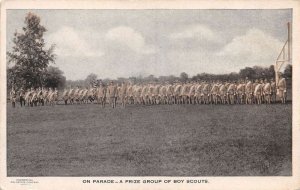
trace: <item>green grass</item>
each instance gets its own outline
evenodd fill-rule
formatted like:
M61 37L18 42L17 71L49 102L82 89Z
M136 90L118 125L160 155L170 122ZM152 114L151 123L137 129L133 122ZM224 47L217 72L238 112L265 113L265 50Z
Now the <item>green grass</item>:
M7 166L8 176L264 176L291 175L292 131L292 115L291 104L283 105L277 104L275 105L217 105L188 105L130 106L125 109L119 107L115 109L107 108L103 109L98 105L85 105L30 107L13 109L8 105L7 118Z

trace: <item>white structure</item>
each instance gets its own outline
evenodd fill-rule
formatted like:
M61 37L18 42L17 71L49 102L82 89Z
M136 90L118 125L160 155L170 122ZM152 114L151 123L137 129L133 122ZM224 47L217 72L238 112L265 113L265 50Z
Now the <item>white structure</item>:
M287 23L288 27L288 38L283 47L278 57L277 58L276 62L274 66L275 73L276 85L278 84L278 76L281 69L284 64L291 64L292 62L292 40L291 36L292 32L292 26L290 22Z

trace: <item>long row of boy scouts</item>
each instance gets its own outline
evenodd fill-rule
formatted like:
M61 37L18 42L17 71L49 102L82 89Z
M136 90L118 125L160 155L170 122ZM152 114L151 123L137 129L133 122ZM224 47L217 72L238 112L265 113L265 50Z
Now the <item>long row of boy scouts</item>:
M277 85L273 79L269 80L265 79L251 81L247 78L244 80L229 82L214 81L180 82L170 83L166 82L162 84L156 82L152 82L145 84L133 84L124 82L117 84L112 81L107 85L101 82L96 86L91 86L88 88L78 88L80 87L65 89L59 97L58 89L47 89L42 87L36 89L32 88L25 91L21 88L17 93L13 87L10 93L10 99L14 108L18 99L21 106L55 105L59 101L63 101L65 105L70 104L78 104L97 103L104 107L108 103L113 109L119 104L123 107L129 104L146 105L169 104L264 104L270 104L279 101L286 104L287 91L286 80L280 76Z

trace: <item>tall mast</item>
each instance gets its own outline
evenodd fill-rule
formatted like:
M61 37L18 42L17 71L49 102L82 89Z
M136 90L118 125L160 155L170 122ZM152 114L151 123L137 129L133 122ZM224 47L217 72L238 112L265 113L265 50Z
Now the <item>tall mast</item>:
M287 40L284 45L280 53L277 58L276 62L274 66L275 74L276 85L278 84L279 76L279 74L280 70L285 63L291 63L292 57L292 26L290 22L288 22L287 25L288 31L288 35Z
M292 59L292 37L291 39L292 35L292 26L290 22L288 22L288 59L290 63Z

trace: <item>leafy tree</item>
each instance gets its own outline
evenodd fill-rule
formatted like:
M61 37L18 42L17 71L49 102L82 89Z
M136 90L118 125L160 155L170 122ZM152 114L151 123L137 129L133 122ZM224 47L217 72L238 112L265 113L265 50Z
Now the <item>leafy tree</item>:
M184 72L183 71L180 75L180 79L182 82L186 82L188 79L188 74Z
M97 79L97 75L93 73L89 74L85 80L85 82L87 86L94 85L96 83Z
M290 79L292 78L292 65L290 64L288 64L285 69L283 75L284 73L284 77Z
M129 77L129 81L134 84L136 84L137 80L137 77Z
M274 65L271 65L270 67L266 69L265 74L266 72L266 78L271 79L271 78L275 78L275 74Z
M14 83L15 84L23 84L23 81L21 80L19 80L18 76L17 78L17 73L13 71L17 70L16 69L16 66L14 66L10 68L7 68L7 89L11 89L13 85L15 87Z
M228 76L228 80L231 81L238 80L240 78L239 74L235 72L231 72Z
M45 48L45 42L43 36L46 31L47 31L45 27L40 24L40 18L36 15L29 12L25 19L25 25L22 29L22 33L15 32L13 40L14 45L11 52L7 52L8 60L9 64L13 64L13 67L10 68L12 73L7 77L14 77L14 78L7 80L12 82L19 87L24 86L25 88L41 86L44 78L44 74L46 69L50 63L55 63L54 44L49 49Z
M241 69L239 73L242 78L244 78L248 77L249 79L253 79L255 75L255 73L254 69L250 67L245 67L247 68Z
M87 82L84 80L74 80L76 81L71 80L67 80L65 86L65 87L69 88L73 88L77 86L82 87L80 88L88 87L88 85L84 84Z
M265 77L264 74L265 76L264 69L264 68L260 66L254 66L253 69L255 73L253 78L256 79L264 78Z
M178 80L178 77L176 77L173 75L169 75L168 78L168 82L173 83L177 80Z
M155 76L154 75L150 75L144 78L145 83L146 82L154 82L155 80Z
M63 73L59 68L55 67L49 66L46 71L44 78L44 81L45 87L57 88L55 87L62 89L60 88L64 88L66 83L66 79L64 75L63 77Z

